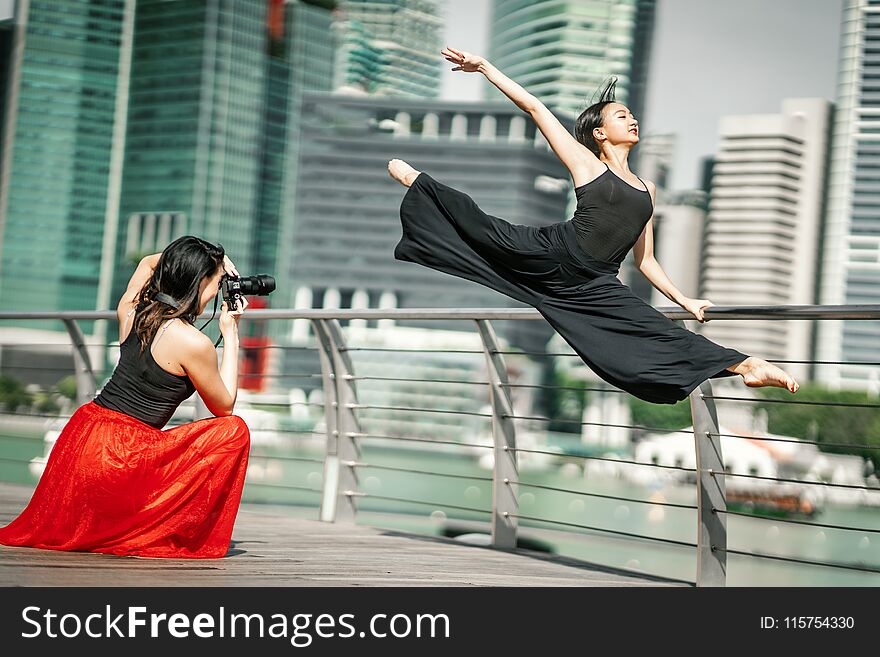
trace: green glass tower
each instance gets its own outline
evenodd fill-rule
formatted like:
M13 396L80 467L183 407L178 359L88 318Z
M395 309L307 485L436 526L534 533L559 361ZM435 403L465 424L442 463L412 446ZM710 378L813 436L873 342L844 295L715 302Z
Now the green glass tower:
M576 116L592 102L591 97L611 74L618 76L617 99L628 104L637 117L641 117L644 105L647 64L652 38L656 0L494 0L491 24L490 61L550 107ZM495 87L490 85L489 99L503 98Z
M442 60L438 55L443 21L439 15L439 3L434 0L340 0L334 24L338 46L336 72L336 87L378 96L399 96L417 98L435 98L439 96Z
M289 241L294 220L294 203L299 145L298 135L301 100L303 91L329 91L332 83L334 46L331 38L332 11L336 4L335 0L296 0L285 5L283 32L275 41L266 62L265 96L260 153L260 168L254 256L255 272L272 274L278 281L279 294L273 295L273 302L282 302L286 297L283 291L293 289L289 281L284 279L285 263L289 256Z
M235 2L224 0L142 0L138 5L135 26L120 228L117 240L115 296L119 295L139 256L160 250L176 237L189 233L223 244L243 271L250 270L259 177L259 152L267 55L266 3L261 1Z
M335 3L328 0L295 0L284 3L281 33L270 34L266 0L141 0L136 18L130 92L130 105L119 236L117 240L114 296L120 294L135 264L143 254L157 252L178 236L191 233L223 245L243 275L265 272L276 276L278 252L291 217L295 179L298 96L304 88L328 89L332 75L331 11Z
M102 270L104 245L117 213L119 191L113 178L121 164L126 107L125 94L135 0L19 0L11 31L7 25L0 45L7 56L3 58L2 144L0 166L0 308L7 310L59 310L96 308Z

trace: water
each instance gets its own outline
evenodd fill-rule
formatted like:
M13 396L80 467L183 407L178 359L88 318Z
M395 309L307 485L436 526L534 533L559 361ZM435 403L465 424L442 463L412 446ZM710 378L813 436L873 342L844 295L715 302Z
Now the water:
M644 487L625 481L606 478L584 478L582 469L568 466L522 471L519 495L521 515L696 544L696 510L628 502L532 488L527 483L618 497L696 505L696 491L694 486ZM492 482L367 468L359 469L361 492L407 499L433 504L409 504L366 498L358 499L359 521L394 529L440 534L444 526L458 519L489 522L492 499ZM728 548L808 560L845 563L880 569L880 533L809 527L763 518L728 516ZM696 549L598 532L521 520L522 533L549 543L558 554L619 568L691 581L695 580ZM880 586L880 575L728 554L728 585L736 586ZM369 464L491 478L491 470L481 468L476 458L438 452L365 447L362 460ZM829 507L813 518L814 522L880 530L880 509L873 507L844 508ZM246 501L316 504L318 495L266 488L257 476L250 478L245 493ZM294 484L320 487L322 465L275 461L276 475L283 471L282 479ZM450 509L443 505L481 509L483 513ZM267 460L253 457L252 464L261 469ZM299 455L320 456L320 451L299 450Z
M405 449L365 445L361 461L369 464L460 475L473 478L454 478L369 467L359 468L359 490L368 495L358 499L358 522L407 531L440 535L446 526L461 521L488 523L492 501L491 470L480 465L478 454L462 454L462 449ZM530 468L521 463L520 515L691 543L696 543L696 511L531 488L528 483L616 497L696 505L694 486L646 487L608 477L585 477L581 468L573 464ZM728 516L728 549L818 561L830 561L880 569L880 533L801 526L775 520ZM695 580L696 549L588 530L520 520L521 534L548 544L558 554L613 567L689 581ZM303 489L321 489L323 464L288 460L293 458L323 459L323 441L295 439L296 448L254 446L242 502L283 505L293 515L316 518L320 494ZM728 559L728 586L880 586L880 575L729 554ZM21 430L14 435L5 429L0 445L0 480L31 485L37 483L24 462L43 453L41 435ZM880 530L880 510L876 507L826 507L814 522ZM404 498L426 504L394 502L369 496ZM465 507L474 511L449 508Z

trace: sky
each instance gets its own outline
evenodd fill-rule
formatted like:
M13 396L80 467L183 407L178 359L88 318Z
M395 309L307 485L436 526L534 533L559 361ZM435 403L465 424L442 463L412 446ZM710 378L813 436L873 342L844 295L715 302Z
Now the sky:
M843 0L658 0L653 47L650 56L647 103L641 122L644 133L676 133L677 141L670 186L675 190L698 187L701 159L717 151L718 129L721 116L779 112L784 97L821 97L833 101L835 97ZM491 0L447 0L441 2L446 18L445 41L457 48L487 56ZM447 100L478 100L483 97L482 75L453 73L445 61L440 95Z

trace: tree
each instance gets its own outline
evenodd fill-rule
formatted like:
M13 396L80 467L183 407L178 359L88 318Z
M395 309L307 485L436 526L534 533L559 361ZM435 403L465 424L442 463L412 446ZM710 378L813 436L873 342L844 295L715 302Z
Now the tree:
M33 395L26 390L25 384L9 376L0 376L0 403L10 412L14 412L21 407L30 407L33 402Z
M637 425L662 429L680 429L692 425L690 402L686 399L675 404L656 404L644 401L635 397L630 397L630 407L633 424Z
M807 404L792 404L767 402L758 404L758 408L765 408L768 414L768 428L770 432L818 442L820 450L831 453L854 454L872 460L875 470L880 464L880 405L865 392L850 390L832 391L814 383L808 383L800 386L795 399L800 402L863 404L868 406L827 406ZM785 390L777 388L760 388L758 395L768 400L791 400L791 395ZM841 444L864 446L855 448L835 446Z

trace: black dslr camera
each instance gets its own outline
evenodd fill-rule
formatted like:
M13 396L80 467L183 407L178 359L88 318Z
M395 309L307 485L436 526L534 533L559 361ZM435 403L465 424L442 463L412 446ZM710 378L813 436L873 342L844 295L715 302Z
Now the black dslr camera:
M264 274L245 277L237 277L224 274L221 279L220 287L223 299L231 312L239 310L238 304L243 296L266 296L275 290L276 285L274 277Z

